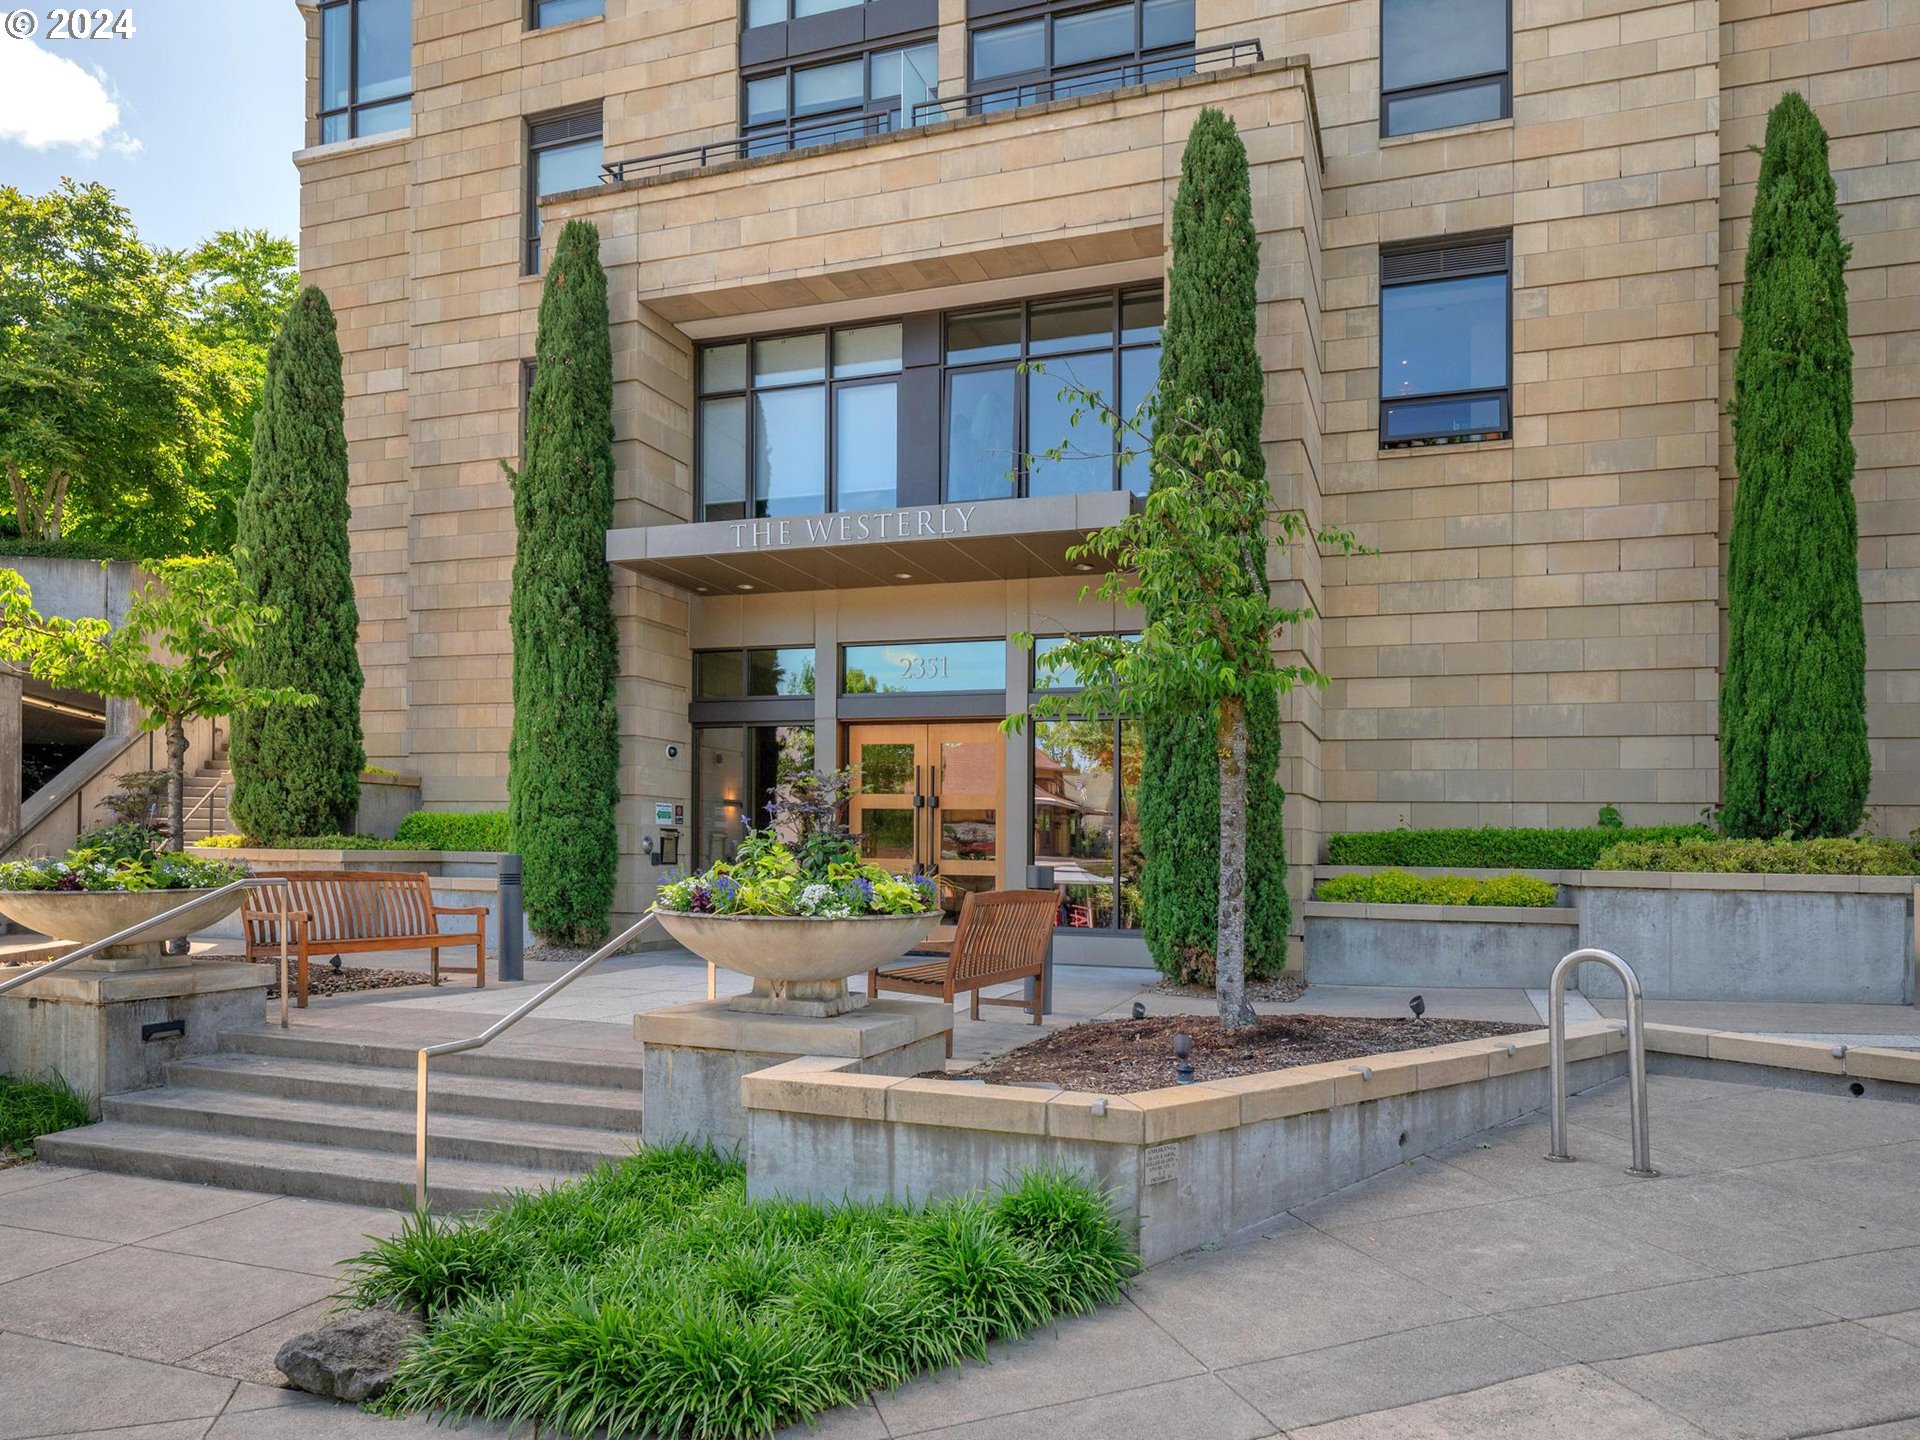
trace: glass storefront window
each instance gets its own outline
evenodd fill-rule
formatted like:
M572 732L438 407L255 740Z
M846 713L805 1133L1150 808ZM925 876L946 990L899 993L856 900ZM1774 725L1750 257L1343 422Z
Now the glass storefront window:
M694 699L717 700L801 696L814 694L815 678L814 650L810 647L796 647L702 652L695 654Z
M1102 719L1039 721L1034 726L1032 863L1053 867L1055 883L1066 887L1061 923L1069 929L1137 929L1141 927L1140 884L1142 860L1136 799L1144 753L1138 722Z
M1006 690L1006 641L986 641L927 641L845 646L843 652L843 694L901 694Z

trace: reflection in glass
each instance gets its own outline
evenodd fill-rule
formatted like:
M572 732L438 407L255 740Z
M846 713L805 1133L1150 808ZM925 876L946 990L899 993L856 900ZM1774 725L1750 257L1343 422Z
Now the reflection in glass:
M836 380L895 373L901 369L903 326L898 322L886 324L838 330L833 335L833 369Z
M1052 64L1056 69L1133 52L1134 6L1127 3L1059 16L1054 19Z
M746 120L749 125L782 120L787 116L787 76L782 74L749 80L746 85Z
M322 11L321 110L334 110L350 104L350 7L344 4Z
M1196 37L1194 0L1144 0L1142 23L1142 50L1193 45Z
M1034 730L1034 863L1053 867L1055 881L1067 891L1060 923L1070 928L1137 928L1140 924L1139 887L1141 864L1136 801L1143 752L1137 724L1107 720L1039 721Z
M860 792L864 794L906 794L912 790L915 782L915 746L910 742L872 742L861 744L858 762Z
M898 439L897 384L885 383L837 387L835 397L834 508L840 511L889 508L897 503Z
M710 520L738 520L746 518L746 398L738 396L700 402L699 492L703 500L703 518Z
M997 813L993 810L956 810L943 807L941 811L939 859L945 860L985 862L997 859Z
M732 858L747 829L769 823L768 807L775 790L814 768L814 732L810 726L703 727L694 733L694 833L692 839L692 868L702 869L716 861ZM797 840L799 836L782 834L782 839Z
M1004 641L935 641L845 646L843 656L844 694L940 693L962 691L1006 691L1006 646Z
M948 362L954 364L1014 358L1019 355L1021 331L1021 312L1016 308L971 312L950 316L947 322L946 354Z
M1458 435L1496 434L1507 429L1503 396L1406 401L1398 403L1383 401L1384 417L1383 438L1388 441Z
M743 694L744 677L741 654L737 650L695 654L695 698L699 700L719 700L740 698Z
M1011 367L987 371L956 373L950 376L945 499L950 502L1007 498L1014 496L1015 438L1015 372Z
M1108 396L1112 391L1112 355L1111 351L1089 356L1061 357L1028 372L1028 495L1047 496L1111 490L1113 486L1113 437L1070 386Z
M355 130L360 137L367 137L398 131L407 128L411 119L411 100L402 99L367 107L358 111L355 118Z
M1119 413L1132 426L1120 436L1123 451L1130 457L1121 467L1121 485L1132 493L1144 496L1150 488L1152 475L1148 458L1154 431L1152 408L1147 403L1157 384L1161 353L1158 345L1122 350Z
M823 510L826 502L825 467L826 438L825 391L821 385L795 389L758 391L754 395L753 491L757 517L814 513Z
M1508 64L1508 0L1382 0L1382 87L1393 90L1506 71Z
M753 649L746 652L746 694L755 697L812 695L815 691L814 653L811 647Z
M1505 86L1503 80L1495 79L1483 83L1454 89L1411 95L1386 97L1385 134L1399 135L1502 118L1505 110Z
M748 28L783 22L788 18L786 0L748 0L746 24Z
M356 101L362 103L408 94L411 88L411 0L356 0Z
M911 863L914 852L914 810L866 807L861 811L860 851L863 858L879 863L896 862Z
M604 11L604 0L537 0L535 15L536 28L544 28L602 15Z
M710 393L744 389L746 384L746 346L744 342L709 347L701 352L700 380L703 392Z
M1507 381L1509 276L1499 273L1384 287L1381 301L1383 399L1505 387Z
M569 144L542 149L534 152L536 196L544 197L566 191L590 187L599 184L603 159L603 141L597 137Z
M864 104L865 66L860 59L794 70L793 75L793 107L796 117Z
M1165 312L1163 292L1156 287L1148 290L1127 292L1121 296L1121 323L1123 344L1159 340Z
M1113 328L1113 304L1110 296L1105 294L1060 301L1037 302L1030 307L1028 354L1035 356L1058 354L1111 343Z
M753 372L755 385L791 384L822 380L825 376L825 332L812 332L804 334L775 337L756 341L753 347Z
M1044 19L1035 19L1014 24L975 31L972 37L971 81L976 86L996 78L1042 69L1046 66Z

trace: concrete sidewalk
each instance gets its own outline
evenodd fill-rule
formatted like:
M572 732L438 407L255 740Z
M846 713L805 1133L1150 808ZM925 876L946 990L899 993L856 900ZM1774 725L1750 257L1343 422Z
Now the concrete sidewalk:
M1124 1304L1000 1349L991 1366L971 1365L824 1418L816 1434L847 1440L1515 1440L1570 1434L1633 1440L1851 1435L1860 1440L1920 1440L1920 1106L1655 1075L1651 1086L1656 1180L1628 1178L1625 1089L1617 1082L1571 1102L1574 1165L1545 1164L1545 1123L1535 1118L1490 1132L1295 1211L1256 1240L1172 1261L1140 1277ZM97 1435L126 1440L328 1440L438 1433L424 1419L393 1423L271 1387L273 1350L327 1312L334 1262L398 1223L391 1213L27 1165L0 1173L0 1440Z

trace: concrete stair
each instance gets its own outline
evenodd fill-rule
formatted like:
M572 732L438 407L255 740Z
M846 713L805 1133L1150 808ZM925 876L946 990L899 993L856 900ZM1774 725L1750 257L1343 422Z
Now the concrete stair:
M227 806L227 797L231 776L230 764L224 749L213 759L183 781L183 804L186 815L185 827L187 843L214 835L233 833Z
M105 1097L101 1123L43 1138L36 1147L47 1163L319 1199L402 1208L412 1208L416 1048L381 1036L269 1030L224 1033L215 1054L170 1063L166 1086ZM640 1066L609 1059L573 1058L547 1051L476 1051L435 1062L431 1084L430 1197L437 1211L481 1208L514 1191L540 1187L633 1152L640 1128Z

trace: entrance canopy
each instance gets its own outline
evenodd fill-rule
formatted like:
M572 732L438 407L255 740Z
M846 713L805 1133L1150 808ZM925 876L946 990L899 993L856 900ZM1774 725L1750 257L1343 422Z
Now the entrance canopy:
M608 532L608 561L703 593L778 592L1026 578L1077 573L1066 553L1093 531L1121 521L1139 501L1124 490L1083 494L618 529Z

